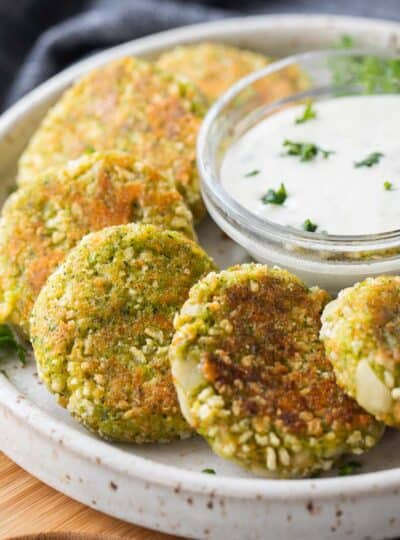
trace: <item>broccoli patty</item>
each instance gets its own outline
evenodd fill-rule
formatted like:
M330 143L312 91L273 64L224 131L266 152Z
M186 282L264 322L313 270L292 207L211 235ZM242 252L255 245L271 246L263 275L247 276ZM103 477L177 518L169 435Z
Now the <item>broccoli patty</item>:
M121 151L85 156L62 167L49 170L13 194L5 204L0 225L0 322L8 321L20 326L25 334L29 334L29 316L36 297L50 274L84 235L107 226L136 222L151 223L167 229L177 230L193 238L192 217L181 196L170 179L165 178L153 169Z
M217 99L235 83L243 77L268 65L272 60L261 54L250 51L212 42L206 42L193 45L180 46L161 55L158 61L158 65L167 71L184 76L198 86L211 103ZM288 66L268 76L267 80L263 79L255 82L246 92L254 91L253 106L270 103L299 91L305 90L309 85L309 79L301 72L297 66ZM245 99L249 99L248 93Z
M320 314L328 299L328 294L317 288L308 289L300 280L287 271L255 264L244 264L219 273L212 273L195 285L175 321L175 333L170 350L173 377L184 416L192 427L207 440L216 453L260 474L282 477L304 476L330 468L343 453L361 454L378 442L384 427L363 410L337 386L333 371L319 340Z
M391 426L400 427L400 276L381 276L376 278L369 278L364 281L342 291L336 299L325 307L322 319L321 337L324 342L327 355L333 365L339 385L363 407L377 418Z
M87 235L69 254L62 265L51 275L38 297L31 317L31 336L40 376L50 390L79 422L105 439L130 442L163 442L188 435L190 430L180 412L172 380L167 352L173 332L173 317L187 298L190 287L199 279L215 268L214 264L199 246L178 232L165 231L149 225L131 225L114 226Z
M50 166L62 164L71 159L75 159L87 151L122 150L133 154L171 177L198 219L203 216L204 210L199 189L195 157L195 149L197 133L206 109L206 100L192 84L164 72L152 64L132 58L123 58L107 64L89 73L66 91L59 101L48 113L20 159L18 178L20 184L30 182L38 174Z
M199 44L179 46L162 54L158 60L157 65L167 71L185 76L198 86L201 91L212 101L215 100L237 81L248 74L264 67L271 61L262 54L217 43L204 42Z

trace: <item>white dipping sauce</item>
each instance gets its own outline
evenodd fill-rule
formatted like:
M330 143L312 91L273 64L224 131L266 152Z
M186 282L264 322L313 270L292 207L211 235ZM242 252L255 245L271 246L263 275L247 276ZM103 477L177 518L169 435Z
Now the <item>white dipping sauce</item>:
M342 97L315 103L312 107L317 117L296 125L296 119L302 116L305 109L304 105L286 109L265 119L245 133L226 153L221 168L221 180L226 191L238 202L254 214L277 223L301 229L305 221L309 220L317 226L317 232L341 235L380 233L400 228L400 95L375 95ZM335 152L325 159L320 153L311 161L300 161L300 156L285 156L287 149L282 145L285 140L304 143L314 143L324 150ZM286 187L287 197L282 205L266 204L261 201L269 189L278 190L281 183ZM364 160L373 153L383 154L375 165L355 167L355 163Z

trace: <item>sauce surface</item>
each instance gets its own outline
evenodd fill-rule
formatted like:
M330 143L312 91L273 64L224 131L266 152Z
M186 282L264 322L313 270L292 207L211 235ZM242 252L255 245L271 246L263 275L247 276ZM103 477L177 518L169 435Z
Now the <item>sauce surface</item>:
M375 234L400 229L400 95L341 97L309 105L307 114L305 105L292 107L266 118L238 139L226 153L221 168L221 180L224 188L233 198L252 213L270 221L308 231L342 235ZM305 116L306 120L295 122Z

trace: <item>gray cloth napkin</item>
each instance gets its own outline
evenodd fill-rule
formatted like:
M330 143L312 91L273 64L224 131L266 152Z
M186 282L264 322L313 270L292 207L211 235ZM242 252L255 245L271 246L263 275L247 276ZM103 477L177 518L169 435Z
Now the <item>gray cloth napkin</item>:
M349 14L400 20L400 0L220 0L72 0L55 2L51 0L0 0L0 103L3 109L10 105L27 92L48 78L79 59L116 44L152 33L188 24L242 14L294 12Z

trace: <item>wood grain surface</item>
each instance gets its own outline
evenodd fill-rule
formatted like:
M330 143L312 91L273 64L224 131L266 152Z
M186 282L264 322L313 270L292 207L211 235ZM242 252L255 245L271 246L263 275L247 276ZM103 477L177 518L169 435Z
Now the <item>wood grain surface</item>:
M37 480L8 459L4 454L0 453L0 540L4 540L18 536L50 532L75 532L99 535L110 540L122 538L128 540L178 540L174 537L155 532L117 520L87 507L61 494Z

